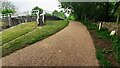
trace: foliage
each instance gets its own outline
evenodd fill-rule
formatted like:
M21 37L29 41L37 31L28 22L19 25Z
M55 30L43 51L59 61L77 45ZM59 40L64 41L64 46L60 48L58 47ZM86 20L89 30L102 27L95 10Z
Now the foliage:
M23 35L35 29L36 27L37 29L37 24L34 22L26 22L28 23L17 25L18 26L14 26L8 29L1 31L0 33L2 33L2 44L8 43L10 41Z
M92 24L91 22L83 20L80 21L85 25L86 25L89 30L95 30L97 28L96 24Z
M52 14L54 16L58 17L62 19L66 19L66 16L64 12L62 11L58 12L56 9Z
M0 12L3 14L7 14L12 13L12 14L16 12L17 11L9 9L5 9Z
M0 13L5 14L11 13L15 13L17 8L10 2L1 2Z
M39 14L43 13L43 9L38 7L38 6L35 7L31 10L39 10ZM36 12L34 11L32 11L32 14Z
M105 54L109 52L113 51L114 54L116 59L120 65L120 36L114 35L116 36L112 36L108 35L111 33L107 30L109 29L103 28L100 30L98 30L97 26L87 21L80 21L85 25L86 25L89 30L93 29L96 30L97 36L98 37L102 39L104 39L108 40L112 42L112 47L113 45L112 50L108 50L104 51L105 50L97 46L96 47L97 51L96 56L97 58L103 66L108 66L112 64L107 60L105 58Z
M78 20L81 19L79 20L84 20L95 19L96 21L100 21L98 20L103 21L107 21L111 20L111 19L115 13L116 9L117 8L119 7L115 7L119 5L119 2L114 3L112 2L61 2L61 8L64 8L66 12L69 10L71 10L71 14L74 14L76 19Z
M101 52L104 50L98 46L100 45L96 46L97 50L96 55L97 58L100 62L103 67L104 68L109 68L109 66L111 66L110 60L109 62L105 57L105 53Z
M54 16L59 16L59 12L56 10L51 14Z
M103 29L99 31L99 30L96 31L99 37L105 39L106 39L112 42L112 46L114 47L112 47L115 57L119 64L120 64L120 36L114 35L116 36L111 36L109 35L110 33L108 30L103 28Z
M44 14L47 16L52 16L52 14L48 13Z
M71 14L66 18L69 20L75 20L76 19L74 15L75 14Z
M68 21L62 20L58 21L46 21L45 25L46 23L46 25L41 28L38 27L38 28L33 31L29 32L28 34L22 35L22 36L11 41L7 43L2 46L2 52L3 50L2 55L4 56L16 51L17 50L32 44L49 36L59 31L68 25Z
M116 59L120 65L120 36L114 36L112 39L113 46L114 54L116 58Z

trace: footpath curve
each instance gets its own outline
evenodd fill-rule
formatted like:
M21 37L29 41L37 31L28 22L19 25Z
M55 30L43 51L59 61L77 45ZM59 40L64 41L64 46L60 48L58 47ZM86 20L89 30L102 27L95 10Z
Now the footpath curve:
M57 33L47 38L32 45L24 48L13 53L12 54L2 58L2 65L5 66L97 66L99 65L97 60L96 58L96 54L95 47L93 43L92 39L86 27L87 26L85 26L79 22L75 21L70 21L69 25L65 28Z

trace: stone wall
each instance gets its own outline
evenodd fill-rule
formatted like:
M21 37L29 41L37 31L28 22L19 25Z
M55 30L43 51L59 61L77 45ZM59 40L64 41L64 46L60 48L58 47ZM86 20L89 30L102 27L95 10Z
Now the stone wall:
M11 18L11 21L10 22L11 22L11 26L9 26L9 19L8 18L2 18L2 19L0 19L0 21L4 22L5 24L4 26L0 26L0 32L1 30L20 24L20 23L24 23L24 22L31 22L31 21L36 21L37 17L36 16L19 16L19 17L14 17L14 18ZM62 19L54 16L45 16L45 18L46 20L63 20ZM40 17L41 18L41 17ZM41 19L40 20L41 20Z
M26 16L28 17L24 16L20 16L18 17L13 17L10 19L11 25L9 25L9 18L5 17L7 18L4 18L0 19L0 21L4 22L5 23L1 26L0 27L0 31L13 26L17 25L21 23L27 22L36 21L36 16Z

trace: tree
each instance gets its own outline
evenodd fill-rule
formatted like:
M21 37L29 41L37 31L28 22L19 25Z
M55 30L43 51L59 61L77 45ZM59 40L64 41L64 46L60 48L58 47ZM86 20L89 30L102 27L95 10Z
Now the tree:
M117 29L117 33L119 29L119 25L120 13L120 4L118 8L116 11L117 18L116 21L117 26L118 24Z
M55 16L59 16L59 12L56 10L54 11L53 11L52 15Z
M52 14L54 16L58 17L62 19L66 19L67 17L66 18L65 12L61 11L59 13L56 9Z
M72 14L70 14L67 19L71 20L75 20L75 16Z
M95 11L96 7L95 8L96 3L91 3L77 2L62 2L61 4L61 8L64 8L65 10L66 11L70 9L71 9L71 14L75 14L73 15L77 18L75 19L86 19L92 17L92 16L95 12L91 12L94 10ZM88 8L88 6L89 6L89 7ZM90 7L91 7L91 8L90 9Z
M43 9L38 7L38 6L35 7L31 10L39 10L40 15L42 12L43 14ZM33 14L35 11L32 11Z
M110 21L111 16L113 19L113 16L119 3L120 2L114 2L116 3L112 2L61 2L61 6L60 7L65 9L65 11L69 10L70 9L71 10L71 14L74 14L74 17L77 19L87 20L91 19L95 19L96 21L100 21L98 20L103 21Z
M1 2L0 13L5 14L11 13L15 13L17 8L10 2Z
M52 14L48 13L44 14L47 16L52 16Z

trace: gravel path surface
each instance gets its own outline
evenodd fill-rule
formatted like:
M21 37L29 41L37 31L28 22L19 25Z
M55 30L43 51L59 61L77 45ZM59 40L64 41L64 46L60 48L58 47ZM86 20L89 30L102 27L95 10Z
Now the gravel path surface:
M15 52L8 56L2 58L2 65L5 66L98 66L98 62L96 58L96 54L95 47L93 43L92 39L88 31L84 25L76 21L70 21L69 25L65 28L59 32L47 38L32 45L22 49L16 52Z

